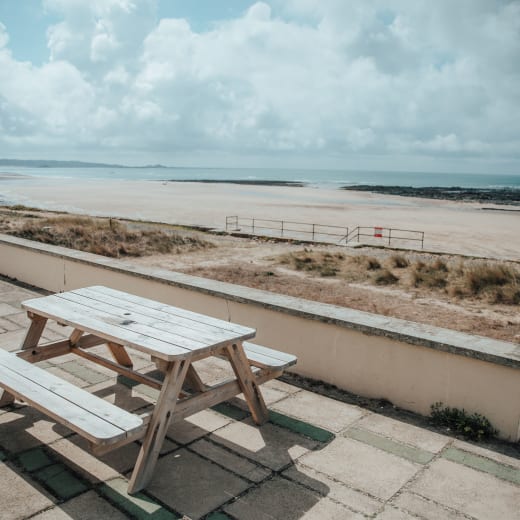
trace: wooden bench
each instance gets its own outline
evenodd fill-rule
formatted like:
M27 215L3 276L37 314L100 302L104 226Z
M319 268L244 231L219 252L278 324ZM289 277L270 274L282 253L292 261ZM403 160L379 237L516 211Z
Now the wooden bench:
M283 371L285 369L297 363L297 357L293 355L248 342L243 342L244 351L251 365L261 368L266 368Z
M47 371L27 362L13 354L0 349L0 386L10 394L34 407L87 439L95 445L108 445L118 443L129 437L139 437L139 433L144 434L145 424L141 418L114 405L55 376Z

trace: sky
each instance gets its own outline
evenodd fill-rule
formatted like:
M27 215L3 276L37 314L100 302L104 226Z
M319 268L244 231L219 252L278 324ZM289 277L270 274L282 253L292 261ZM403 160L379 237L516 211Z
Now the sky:
M0 0L0 157L97 161L134 165L158 163L175 166L325 168L520 174L520 0L437 0L433 3L414 0L122 0Z

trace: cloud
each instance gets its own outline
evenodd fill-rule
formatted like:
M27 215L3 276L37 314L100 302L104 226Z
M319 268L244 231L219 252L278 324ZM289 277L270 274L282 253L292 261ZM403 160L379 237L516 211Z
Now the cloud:
M195 32L186 19L157 19L155 3L150 0L45 0L44 6L62 19L47 31L49 62L39 66L18 62L9 53L7 31L0 24L0 152L4 153L15 143L44 142L58 153L66 144L100 150L136 150L150 159L158 153L174 162L177 154L225 153L237 155L293 157L304 156L338 158L338 165L356 155L428 157L451 158L508 156L517 162L520 157L520 120L516 117L520 90L520 2L492 0L442 0L428 4L407 0L345 2L341 0L277 0L253 3L240 17L217 22L206 32Z

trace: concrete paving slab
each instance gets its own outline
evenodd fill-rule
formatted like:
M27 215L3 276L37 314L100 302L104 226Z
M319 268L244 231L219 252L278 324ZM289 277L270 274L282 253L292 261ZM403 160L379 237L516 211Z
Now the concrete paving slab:
M7 318L0 318L0 329L2 329L9 332L10 331L19 330L20 326Z
M151 404L153 401L149 398L133 391L133 389L118 383L116 379L113 378L94 385L91 385L86 388L89 392L115 405L128 411L134 411L139 410L139 413L146 411L147 408L151 409Z
M259 427L254 424L250 418L243 422L235 422L219 430L210 436L211 440L223 445L239 454L255 461L273 470L280 470L304 454L317 447L319 443L269 423Z
M518 486L499 479L493 476L441 458L432 463L426 472L411 486L410 490L425 497L481 520L496 518L511 519L519 517L520 505L520 495Z
M396 441L433 453L439 453L452 439L449 437L401 421L378 414L371 413L358 421L355 426L390 438Z
M272 473L267 469L257 465L203 438L191 445L190 449L202 456L211 460L216 463L248 480L258 483L267 477Z
M357 406L349 405L327 397L304 390L303 390L273 405L272 409L293 417L301 419L329 430L338 433L362 417L366 412Z
M251 484L231 473L185 449L181 449L167 456L160 458L151 481L147 489L147 494L151 495L170 507L195 520L205 515L224 504L247 489Z
M187 444L223 427L231 423L231 419L212 410L204 410L191 416L184 420L175 423L170 426L167 433L167 437L181 444Z
M0 334L0 348L7 351L11 352L19 349L23 340L25 337L26 333L25 329L18 329L16 330L10 331Z
M11 315L16 314L20 312L20 310L19 306L14 306L7 303L1 303L0 301L0 316L5 317Z
M28 317L26 312L22 311L18 308L16 313L6 316L6 319L18 325L21 329L26 330L28 327L30 323L30 319ZM39 295L34 295L37 296ZM1 302L1 297L0 300Z
M375 497L387 500L392 496L422 468L420 464L413 463L401 458L355 440L342 437L338 437L327 446L321 450L304 455L299 461L304 465L340 481L351 487L368 493Z
M382 512L374 517L378 520L417 520L417 517L406 512L387 505Z
M240 520L286 520L317 519L340 520L360 520L364 517L327 498L323 498L312 491L280 477L275 477L241 497L237 501L226 507L225 511Z
M520 469L520 458L516 458L472 443L459 440L455 440L452 444L452 447L487 458L496 462Z
M80 388L84 388L92 384L67 370L63 370L60 365L54 365L46 369L51 373L60 378Z
M371 497L366 494L348 487L344 484L330 478L323 474L304 466L297 461L294 466L283 472L283 476L299 483L314 490L320 494L328 497L344 505L353 510L366 515L373 515L383 507L383 502Z
M97 495L94 491L89 491L81 495L33 517L34 520L100 520L104 519L117 520L124 520L128 518L127 515L118 510L105 500Z
M60 463L57 463L34 472L35 477L60 500L67 500L88 490L87 484L80 479L66 466Z
M72 433L69 429L59 424L55 423L39 412L28 406L21 406L15 410L0 414L0 446L8 450L13 453L17 453L23 451L43 445L47 445L59 439Z
M23 477L5 463L0 463L0 480L1 484L0 503L0 513L2 520L12 520L26 518L52 506L54 501L48 492L45 491L39 484L29 477L25 475Z
M365 443L397 456L419 464L425 464L431 461L435 455L430 452L397 442L389 438L357 427L352 427L342 434L345 436Z
M445 507L437 503L415 494L407 491L404 491L392 500L392 504L403 510L410 512L425 520L464 520L468 518L464 515L454 510Z

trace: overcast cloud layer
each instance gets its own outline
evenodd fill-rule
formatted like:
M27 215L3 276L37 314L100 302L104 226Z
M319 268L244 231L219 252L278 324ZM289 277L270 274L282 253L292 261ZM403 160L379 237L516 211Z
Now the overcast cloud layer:
M42 6L62 19L47 29L48 61L40 66L14 59L9 46L9 27L0 24L0 156L118 160L130 163L158 162L199 164L203 156L207 165L227 158L255 158L249 166L268 164L274 156L281 164L296 165L299 157L312 158L312 165L349 166L375 157L389 169L410 158L409 165L440 164L458 169L461 165L483 163L488 171L503 165L518 172L520 154L520 1L480 0L437 0L429 3L412 0L359 1L329 0L275 0L255 3L238 18L216 22L208 32L196 33L185 19L157 19L154 0L45 0Z

